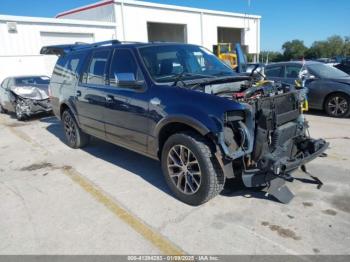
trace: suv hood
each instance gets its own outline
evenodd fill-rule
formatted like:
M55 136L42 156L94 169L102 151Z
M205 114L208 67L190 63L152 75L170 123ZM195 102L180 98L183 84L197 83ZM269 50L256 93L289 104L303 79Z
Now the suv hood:
M35 100L44 100L49 98L48 90L48 86L46 85L22 85L20 86L15 86L11 88L11 91L15 94L23 98L25 98Z

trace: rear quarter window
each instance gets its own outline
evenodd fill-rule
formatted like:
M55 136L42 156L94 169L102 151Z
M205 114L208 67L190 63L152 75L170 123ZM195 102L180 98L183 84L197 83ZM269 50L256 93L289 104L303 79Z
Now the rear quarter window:
M80 52L76 53L73 53L65 55L60 57L57 62L52 76L51 82L61 83L65 82L69 83L77 81L79 77L79 72L80 72L86 56L86 52Z

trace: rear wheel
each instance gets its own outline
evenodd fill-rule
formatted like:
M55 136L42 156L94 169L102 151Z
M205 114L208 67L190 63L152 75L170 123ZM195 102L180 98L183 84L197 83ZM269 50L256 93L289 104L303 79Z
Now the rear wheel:
M206 202L220 193L223 189L225 181L224 175L212 151L208 142L205 138L195 133L186 133L174 134L167 140L163 148L161 161L163 173L168 185L178 199L190 205L199 205Z
M331 94L326 100L325 103L325 110L328 115L333 117L337 117L340 118L348 116L350 112L350 97L342 93Z
M72 113L67 108L62 114L62 120L64 128L64 130L68 145L73 148L81 148L87 145L90 137L80 129Z

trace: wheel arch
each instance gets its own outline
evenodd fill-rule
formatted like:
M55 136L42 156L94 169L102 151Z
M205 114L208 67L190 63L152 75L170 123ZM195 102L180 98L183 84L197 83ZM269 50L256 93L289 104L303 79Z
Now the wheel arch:
M60 119L62 119L62 115L65 110L69 109L72 113L74 117L76 120L77 122L78 118L77 117L75 108L69 103L67 102L62 102L60 105L59 111L59 115Z
M345 92L341 90L337 91L339 90L335 91L333 91L327 94L324 99L322 104L324 111L326 108L326 102L332 95L339 94L345 95L350 101L350 94Z
M170 136L176 133L182 132L189 131L196 133L208 139L212 143L214 143L214 139L213 132L206 126L202 123L195 119L188 117L178 116L174 116L167 119L157 126L155 133L155 136L157 139L156 151L159 158L160 159L162 149L165 143Z

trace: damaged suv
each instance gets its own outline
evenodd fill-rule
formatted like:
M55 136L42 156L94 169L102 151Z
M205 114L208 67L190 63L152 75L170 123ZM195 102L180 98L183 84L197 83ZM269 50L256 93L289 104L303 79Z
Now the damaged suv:
M19 76L15 77L9 77L3 80L0 89L0 113L12 112L16 113L17 120L23 120L36 114L43 113L48 113L52 111L51 106L49 99L48 88L50 78L46 76Z
M303 97L293 86L285 86L272 82L257 85L255 76L238 75L205 48L196 45L167 43L124 43L115 40L100 43L42 47L41 54L55 54L60 56L54 70L50 84L53 110L56 116L62 121L68 145L74 148L80 148L87 144L91 135L161 161L161 165L166 182L177 198L191 205L199 205L211 199L222 191L226 179L240 177L247 187L265 187L268 193L274 196L283 203L288 203L294 195L286 188L285 181L293 181L292 172L301 167L305 170L304 164L322 154L329 145L323 140L310 138L307 131L308 126L301 109Z

